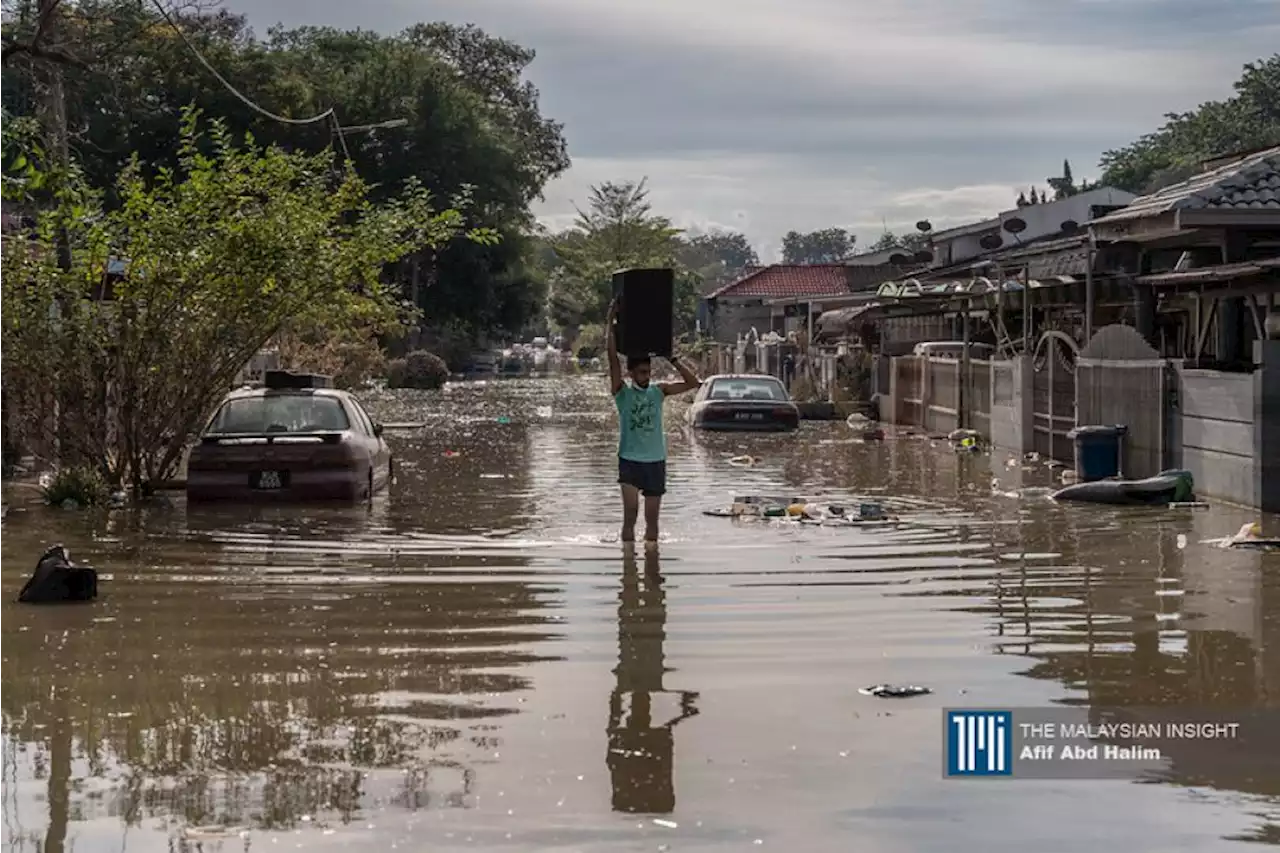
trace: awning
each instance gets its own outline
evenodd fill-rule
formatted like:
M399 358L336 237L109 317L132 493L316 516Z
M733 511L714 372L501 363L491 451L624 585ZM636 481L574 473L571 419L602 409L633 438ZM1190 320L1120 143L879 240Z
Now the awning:
M868 314L879 305L873 303L828 311L819 315L815 324L815 338L819 340L829 340L843 337L849 333L859 318Z
M1161 286L1190 285L1216 283L1255 276L1271 271L1280 270L1280 256L1254 261L1243 262L1179 271L1150 274L1135 277L1134 281L1141 284Z

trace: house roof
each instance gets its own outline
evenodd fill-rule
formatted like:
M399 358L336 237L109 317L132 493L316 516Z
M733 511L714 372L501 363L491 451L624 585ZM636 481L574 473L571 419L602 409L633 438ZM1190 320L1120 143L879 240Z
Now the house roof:
M876 269L872 268L849 268L841 264L794 265L777 264L758 268L748 268L742 277L710 294L708 298L737 297L777 298L842 295L851 292L849 269Z
M1257 209L1280 212L1280 146L1275 146L1245 156L1134 200L1126 207L1095 220L1091 224L1116 222L1182 210L1244 210Z

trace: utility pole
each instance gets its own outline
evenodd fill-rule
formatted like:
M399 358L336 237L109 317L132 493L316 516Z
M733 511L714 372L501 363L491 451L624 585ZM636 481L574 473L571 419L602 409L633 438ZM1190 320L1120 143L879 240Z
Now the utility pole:
M39 115L49 159L47 167L53 179L55 195L67 179L70 160L63 68L58 61L32 50L33 74L39 88ZM58 7L63 0L37 0L36 32L33 38L33 47L39 47L35 40L56 44L60 28ZM67 464L69 429L65 399L67 389L59 386L55 399L54 426L55 454L59 464ZM65 272L71 271L72 263L69 235L65 224L59 224L56 236L56 256L59 268ZM71 308L61 296L57 308L61 316L66 316Z

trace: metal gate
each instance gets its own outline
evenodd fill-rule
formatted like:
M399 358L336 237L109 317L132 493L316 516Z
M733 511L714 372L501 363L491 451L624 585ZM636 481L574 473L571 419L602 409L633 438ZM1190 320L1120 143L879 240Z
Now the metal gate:
M1033 408L1034 450L1043 456L1074 465L1074 444L1067 434L1076 426L1076 402L1075 343L1061 332L1050 331L1043 334L1037 344L1032 362L1033 370Z

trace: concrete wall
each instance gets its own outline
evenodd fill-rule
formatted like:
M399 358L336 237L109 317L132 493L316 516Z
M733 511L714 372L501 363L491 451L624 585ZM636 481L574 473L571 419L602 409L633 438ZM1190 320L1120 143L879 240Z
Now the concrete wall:
M714 340L721 343L735 344L739 336L749 333L753 326L761 336L770 331L772 320L772 308L764 303L763 299L737 299L729 297L717 300L717 305L711 325L711 332Z
M1175 451L1182 467L1192 472L1198 494L1251 506L1257 505L1254 421L1255 417L1255 375L1249 374L1179 368L1177 372L1179 412Z
M1125 191L1104 187L1075 195L1063 200L1004 211L995 219L990 221L990 228L950 237L946 231L935 234L936 264L958 263L986 254L988 250L982 248L979 241L985 233L999 233L1004 241L1003 249L1016 245L1014 237L1001 229L1000 223L1016 216L1026 222L1027 228L1016 237L1019 244L1060 233L1062 222L1070 220L1082 225L1091 219L1090 210L1093 206L1126 205L1137 196Z
M1254 374L1255 386L1254 413L1255 431L1254 457L1258 465L1258 507L1264 511L1280 513L1280 339L1254 342L1255 363L1264 366Z

